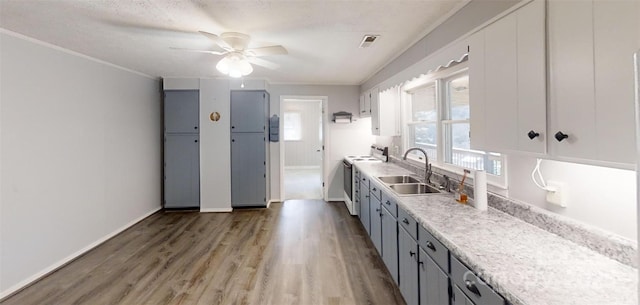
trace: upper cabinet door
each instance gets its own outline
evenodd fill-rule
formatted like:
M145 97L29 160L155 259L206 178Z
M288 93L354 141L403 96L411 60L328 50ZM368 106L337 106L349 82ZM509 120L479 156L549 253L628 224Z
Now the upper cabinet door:
M176 90L174 91L164 91L164 118L165 132L170 133L199 133L199 90Z
M266 116L267 118L266 106L268 102L268 93L265 91L231 91L231 132L264 132L266 129Z
M550 118L551 136L560 132L568 136L561 141L550 137L549 142L552 154L560 159L588 163L607 165L624 168L632 168L635 161L635 149L632 54L640 47L639 36L639 1L550 1L548 22L550 66Z
M544 1L536 0L495 22L471 36L469 42L469 69L471 144L473 149L497 152L522 152L542 154L546 153L546 143L543 139L546 132L546 87L545 26L544 21L545 7ZM532 139L528 136L530 131L535 135Z

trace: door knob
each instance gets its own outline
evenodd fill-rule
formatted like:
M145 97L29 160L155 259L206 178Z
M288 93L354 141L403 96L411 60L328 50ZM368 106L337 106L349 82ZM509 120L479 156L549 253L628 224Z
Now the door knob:
M540 134L532 130L530 130L527 135L528 135L528 137L532 140L540 135Z
M560 142L569 137L568 135L563 133L564 132L558 131L554 136L558 142Z

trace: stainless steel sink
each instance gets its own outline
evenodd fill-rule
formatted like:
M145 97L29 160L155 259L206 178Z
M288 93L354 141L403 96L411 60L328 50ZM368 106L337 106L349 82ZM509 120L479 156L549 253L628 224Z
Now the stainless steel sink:
M439 190L426 184L422 183L407 183L403 184L392 184L388 186L398 194L403 195L431 194L432 193L440 193Z
M388 176L378 177L381 181L387 184L397 184L416 183L420 183L418 182L420 181L413 177L404 175L402 176Z

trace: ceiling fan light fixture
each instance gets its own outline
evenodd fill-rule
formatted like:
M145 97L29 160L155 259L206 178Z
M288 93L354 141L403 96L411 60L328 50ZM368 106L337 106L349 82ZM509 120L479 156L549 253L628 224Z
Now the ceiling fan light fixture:
M233 52L229 54L219 61L216 66L217 70L224 74L234 78L239 78L251 74L253 71L253 69L247 58L242 54Z

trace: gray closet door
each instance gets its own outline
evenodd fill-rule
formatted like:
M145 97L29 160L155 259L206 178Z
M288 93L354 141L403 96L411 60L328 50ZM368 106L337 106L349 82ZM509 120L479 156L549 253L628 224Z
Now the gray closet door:
M180 90L178 91L165 91L164 105L165 131L167 133L198 133L199 123L199 90Z
M199 146L197 134L171 134L165 136L165 180L164 186L165 208L195 208L199 207Z
M231 179L232 207L259 206L266 206L266 176L265 153L265 133L231 133L231 164L232 168Z
M231 91L231 132L265 132L267 112L266 111L266 107L268 99L268 94L264 91Z

